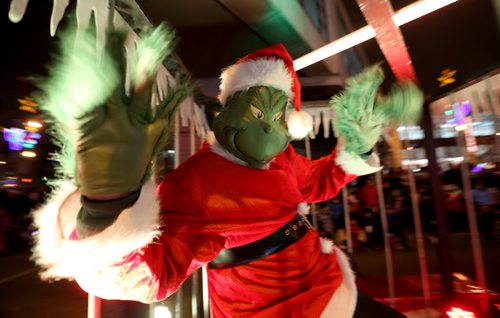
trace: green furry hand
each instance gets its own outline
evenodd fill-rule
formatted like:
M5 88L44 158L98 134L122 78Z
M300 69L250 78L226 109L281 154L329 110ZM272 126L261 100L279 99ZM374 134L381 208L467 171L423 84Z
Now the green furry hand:
M167 138L174 116L176 108L187 95L189 90L182 88L170 88L168 96L156 110L154 115L149 104L139 99L131 98L131 103L117 103L110 101L82 118L81 137L77 143L77 178L81 193L85 195L92 195L130 192L138 190L149 175L151 162L155 154Z
M423 102L423 96L419 89L411 82L400 83L393 87L388 96L382 96L378 94L378 89L384 78L383 70L377 65L348 80L346 89L339 95L332 97L331 104L334 110L333 125L335 137L343 139L346 151L360 155L369 152L375 145L379 139L386 125L395 125L415 123L419 120Z
M149 176L151 161L168 136L174 113L182 100L191 92L190 86L169 87L167 95L158 106L153 107L151 102L155 76L162 62L171 50L173 35L165 25L160 26L143 35L137 45L135 54L131 54L130 63L132 71L130 94L125 92L125 83L127 64L125 44L127 36L124 32L112 30L107 34L106 45L101 56L96 55L96 36L90 31L77 35L76 29L66 31L61 38L61 54L51 68L49 78L39 82L40 96L39 100L42 111L52 119L54 125L52 131L56 141L61 148L54 158L60 164L57 171L60 178L68 178L75 181L84 195L102 195L136 191Z

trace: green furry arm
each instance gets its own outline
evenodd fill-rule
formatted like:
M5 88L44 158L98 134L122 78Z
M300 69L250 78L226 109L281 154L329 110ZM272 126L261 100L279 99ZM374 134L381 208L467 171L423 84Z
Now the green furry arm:
M399 82L393 85L390 93L386 96L378 96L376 103L377 111L382 113L388 124L395 125L408 125L418 123L420 119L421 115L424 98L422 93L417 86L410 81L405 82Z
M345 149L350 152L357 154L362 154L368 152L374 146L382 132L382 125L383 119L380 113L374 112L374 105L377 95L378 88L385 76L379 66L375 66L354 77L347 80L346 89L340 94L332 98L331 103L334 109L333 127L336 138L343 138L345 142Z
M381 96L378 92L379 85L383 82L384 76L382 69L378 65L370 68L358 75L347 80L346 89L340 94L333 97L331 103L334 110L333 125L335 136L344 140L346 151L361 155L369 152L379 140L385 125L393 125L406 124L417 122L420 116L423 100L423 96L419 89L411 82L395 84L388 96Z
M94 35L89 32L83 34L67 33L63 36L61 57L51 70L50 77L40 85L43 94L40 102L43 112L53 119L55 134L61 146L61 151L56 159L60 162L60 174L64 177L72 179L78 184L81 193L85 195L102 195L137 191L149 175L151 161L162 144L169 135L173 115L181 101L191 92L188 86L170 87L166 97L158 106L151 105L151 101L155 75L163 60L171 51L172 33L165 26L161 25L153 31L143 35L130 62L133 66L130 93L126 94L125 84L126 54L124 43L127 35L119 31L108 32L105 50L102 56L96 56Z

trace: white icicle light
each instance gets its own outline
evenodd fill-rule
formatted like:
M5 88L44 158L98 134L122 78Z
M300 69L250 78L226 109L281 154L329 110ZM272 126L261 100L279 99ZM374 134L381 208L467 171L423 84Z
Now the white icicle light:
M29 0L12 0L10 5L9 14L8 14L10 21L14 23L19 23L17 22L21 21L24 16L26 9Z
M50 23L50 33L52 37L56 34L57 28L64 15L66 9L69 3L69 0L54 0L53 4L53 8Z

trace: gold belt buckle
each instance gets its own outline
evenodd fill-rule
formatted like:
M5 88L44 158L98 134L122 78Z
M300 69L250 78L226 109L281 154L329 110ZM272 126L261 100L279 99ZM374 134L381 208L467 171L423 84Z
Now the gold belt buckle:
M306 216L299 214L302 220L306 225L309 229L314 229L314 227L309 221Z

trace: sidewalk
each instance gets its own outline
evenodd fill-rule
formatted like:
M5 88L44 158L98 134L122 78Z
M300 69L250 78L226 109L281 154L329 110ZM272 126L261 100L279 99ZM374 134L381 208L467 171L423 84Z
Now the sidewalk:
M30 261L28 252L14 255L0 255L0 317L11 318L87 318L87 294L78 287L75 282L59 281L50 283L42 282L38 276L38 271Z
M37 270L29 260L29 252L12 255L0 255L0 318L87 318L87 294L78 287L75 282L61 281L49 283L40 281ZM395 292L398 309L406 311L420 307L424 303L420 284L418 256L413 243L410 250L393 250L395 282ZM380 249L361 252L355 251L353 257L357 271L359 289L370 296L387 303L388 292L386 275L384 251ZM467 233L452 233L450 237L453 260L453 270L471 277L475 276L469 239ZM496 291L500 291L500 240L483 240L482 247L488 288ZM426 253L430 278L431 291L440 291L436 246L426 242ZM146 318L148 314L144 314L144 306L138 306L136 302L119 306L126 311L112 317L123 318ZM431 305L440 304L444 298L435 292L431 298ZM113 302L106 301L107 306L113 306ZM410 236L409 241L414 243L414 238ZM416 314L411 317L426 317Z

